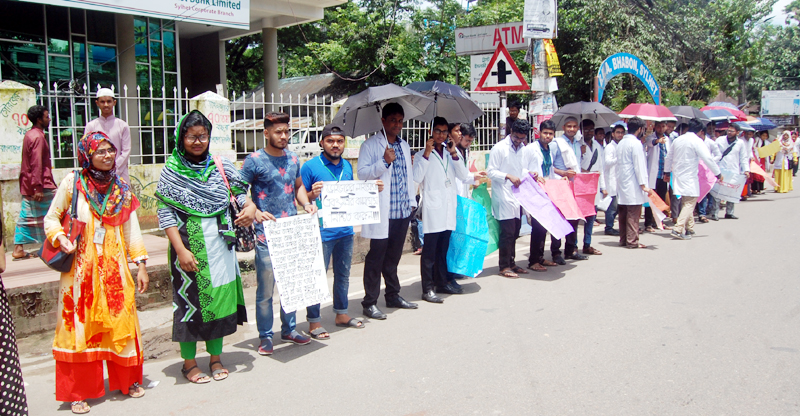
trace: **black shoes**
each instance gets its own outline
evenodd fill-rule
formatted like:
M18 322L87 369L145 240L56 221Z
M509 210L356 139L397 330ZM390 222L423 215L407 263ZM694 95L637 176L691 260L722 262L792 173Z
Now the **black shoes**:
M726 214L724 218L727 219L738 219L738 217L732 214L728 215Z
M363 314L367 317L372 319L383 320L387 319L387 315L380 310L375 304L371 306L363 309Z
M588 256L581 254L576 252L566 257L567 258L573 260L588 260Z
M554 262L558 265L566 265L566 263L564 257L560 255L556 255L558 256L553 257L553 262Z
M435 293L448 294L462 294L464 293L462 288L456 287L451 283L447 283L445 286L436 288Z
M422 296L422 299L428 302L433 303L443 303L444 299L441 298L436 295L433 290L429 290L425 292L424 292Z
M618 230L614 229L609 229L611 230L605 230L605 235L618 236L620 234Z
M399 295L390 300L387 299L386 302L387 307L393 308L408 309L417 309L418 307L417 303L412 303L408 302Z

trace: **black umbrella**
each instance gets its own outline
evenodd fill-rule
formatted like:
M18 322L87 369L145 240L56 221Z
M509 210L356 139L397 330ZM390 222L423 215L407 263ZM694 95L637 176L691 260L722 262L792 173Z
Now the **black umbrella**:
M678 120L679 123L686 123L692 119L697 119L701 121L706 124L711 121L709 117L697 108L690 106L673 106L668 108L674 115Z
M368 88L364 91L348 98L332 121L342 124L346 135L353 137L382 130L381 114L382 106L390 102L396 102L403 107L406 119L412 119L422 116L429 105L433 104L433 99L412 90L391 83L381 86Z
M556 128L561 128L567 118L572 117L577 118L579 123L584 119L588 119L593 121L596 127L608 127L613 123L620 120L620 117L612 110L598 102L575 102L562 107L555 113L551 119L556 124Z
M423 82L415 82L407 85L406 88L419 92L433 99L434 103L428 106L424 115L417 118L429 122L436 116L444 117L449 123L455 123L470 122L483 115L484 113L472 99L468 93L458 86L440 81L427 81Z

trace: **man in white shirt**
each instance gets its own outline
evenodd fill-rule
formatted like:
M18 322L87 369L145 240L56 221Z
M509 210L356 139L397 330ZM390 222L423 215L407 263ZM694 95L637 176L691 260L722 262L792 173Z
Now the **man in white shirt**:
M718 138L716 142L722 154L718 166L722 169L739 173L749 177L749 157L746 143L737 137L742 128L733 122L728 128L725 136ZM734 215L735 203L730 201L726 201L726 219L739 219Z
M617 145L616 150L617 161L616 172L620 235L619 245L634 249L647 247L639 242L639 230L638 225L642 206L646 200L646 196L651 190L647 187L648 181L644 152L641 142L641 138L644 134L645 124L643 120L637 117L633 117L627 121L628 133Z
M101 112L99 117L89 122L85 127L84 132L101 131L107 135L110 141L118 151L115 158L116 173L128 183L130 183L128 168L129 159L131 152L131 139L129 125L124 121L114 116L113 112L117 102L114 96L114 92L108 88L101 88L97 91L96 98L96 104Z
M361 236L370 239L370 248L365 258L364 267L364 281L365 295L362 303L364 315L370 318L382 320L388 317L377 306L382 274L386 285L385 296L387 308L417 309L418 305L407 301L400 296L400 285L397 273L397 267L401 257L411 217L412 209L416 207L415 190L412 174L410 147L400 136L403 127L404 111L402 106L396 103L387 103L382 110L382 118L383 130L366 140L361 146L356 174L360 180L381 180L384 185L384 191L380 193L381 223L362 225Z
M559 171L564 171L566 176L569 180L573 180L575 173L580 171L581 157L581 143L576 136L579 128L577 118L573 117L569 117L565 120L564 127L564 135L554 139L550 146L551 154L553 154L553 164L556 174L556 178L560 178ZM560 265L566 264L564 259L583 260L588 260L587 256L579 253L577 245L577 231L579 220L568 220L574 231L565 237L564 256L562 257L560 253L560 240L555 241L556 245L551 244L551 252L559 254L554 256L554 262Z
M717 213L718 209L717 201L715 199L709 192L698 204L699 222L704 223L708 223L710 218L711 220L718 221ZM714 161L718 163L721 157L721 152L714 138L715 132L715 126L713 120L705 127L704 143L708 149Z
M456 177L466 180L470 175L453 141L448 141L449 130L447 121L441 117L435 117L432 124L432 137L427 140L424 151L416 153L412 170L414 181L422 186L422 206L423 228L425 241L420 260L422 291L422 299L431 303L443 303L443 299L435 293L462 294L463 290L447 272L447 255L452 231L456 229L457 200Z
M605 213L605 234L615 236L620 235L619 231L613 228L618 211L616 191L616 149L617 145L622 139L626 132L626 125L622 122L613 126L612 135L612 141L607 144L604 150L604 179L606 186L607 195L611 196L611 201Z
M451 140L453 140L453 131L457 129L460 133L460 139L455 141L457 149L461 155L464 165L468 168L470 153L470 147L477 134L475 129L471 124L463 123L451 129ZM467 198L471 197L469 190L471 185L478 185L482 178L486 177L486 171L481 171L473 174L464 181L456 178L457 190L458 195Z
M517 278L519 274L528 274L526 270L516 265L514 260L516 239L518 239L521 225L521 211L520 206L512 192L512 186L517 186L521 183L523 150L528 137L530 126L527 120L520 119L512 124L511 133L495 145L490 152L489 165L487 169L487 175L492 181L492 211L500 226L500 234L498 243L500 275L510 278Z
M556 127L554 121L546 120L540 124L540 140L528 144L523 151L523 175L528 175L543 184L545 178L553 178L552 158L550 154L549 145L554 138ZM528 269L535 271L542 272L547 270L545 266L554 266L558 264L544 259L544 249L547 231L533 216L527 215L532 227L531 236ZM558 241L551 237L551 248L553 245L552 241Z
M674 191L681 195L682 204L679 215L671 233L673 237L684 240L692 238L694 223L693 215L699 192L699 163L701 159L717 178L721 179L720 169L700 136L705 136L703 123L696 119L691 119L688 124L688 133L680 136L673 141L672 148L665 161L664 170L664 181L669 182L671 176L673 181Z
M581 172L586 173L596 172L600 174L598 185L598 193L604 197L607 193L603 174L604 150L601 142L595 139L594 121L586 119L582 121L584 136L584 140L581 149L582 155L580 159ZM601 252L591 246L592 235L596 214L585 218L583 246L582 253L585 255L601 255ZM594 195L597 202L598 195Z
M653 133L647 137L645 143L647 155L648 181L648 187L654 190L663 201L668 202L667 195L669 188L669 183L663 181L663 163L669 151L670 144L668 136L666 136L666 122L662 121L657 121L654 126ZM658 226L655 221L651 207L645 208L645 230L652 233ZM669 229L669 227L664 227L664 229Z

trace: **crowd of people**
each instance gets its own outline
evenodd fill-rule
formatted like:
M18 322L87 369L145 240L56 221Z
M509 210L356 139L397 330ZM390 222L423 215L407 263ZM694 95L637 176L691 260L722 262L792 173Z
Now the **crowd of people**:
M759 158L757 149L771 142L768 134L746 135L733 123L722 137L697 119L680 124L656 122L651 129L637 116L606 129L570 116L560 127L548 119L539 126L539 138L534 140L530 123L524 117L507 119L508 135L491 149L486 172L469 170L470 148L477 133L471 124L453 124L436 116L424 148L414 154L401 134L405 117L403 106L390 102L381 109L382 130L361 145L356 172L342 154L346 143L343 125L329 124L321 131L321 155L303 163L288 147L290 117L285 113L267 112L264 119L265 147L246 156L241 170L229 160L209 154L212 123L197 109L182 117L175 130L175 149L166 161L157 186L158 220L169 241L169 264L173 296L173 342L179 342L183 376L193 384L225 380L229 374L222 361L223 339L247 321L242 282L235 249L243 237L237 231L253 228L257 285L255 307L259 355L273 354L273 298L276 285L263 223L303 213L314 214L321 206L320 196L326 181L375 180L379 191L380 222L361 227L361 236L370 240L363 276L365 294L361 302L363 316L377 321L388 318L378 305L382 278L386 308L415 309L419 306L402 298L398 267L412 218L420 240L421 300L439 304L446 300L440 294L462 294L461 276L448 271L447 252L457 222L458 197L470 198L470 187L490 180L492 192L491 215L499 222L499 275L509 278L566 264L566 260L582 261L602 253L592 245L593 227L603 225L605 234L619 236L620 247L644 248L639 233L669 228L676 239L692 239L696 208L699 222L716 221L719 202L709 195L699 201L698 169L701 160L719 180L723 169L751 177L741 199L764 192L763 177L750 174L750 161L775 172L778 192L789 192L797 165L797 139L786 131L780 138L780 149L774 157ZM61 274L57 325L53 349L56 366L56 400L70 402L73 413L89 413L88 401L105 395L103 361L107 370L110 388L134 398L143 397L143 349L134 294L148 290L147 255L136 214L139 203L128 182L127 166L130 144L128 125L112 116L115 101L111 90L101 90L96 98L101 117L89 123L77 149L80 168L70 173L56 187L51 170L49 146L44 133L50 122L48 109L36 105L28 111L33 127L25 136L20 184L23 199L13 258L28 258L21 245L46 241L65 253L76 253L72 269ZM597 200L611 198L601 225L594 215L568 222L573 230L562 239L550 238L550 259L545 259L546 228L520 206L513 190L527 177L542 184L549 180L573 180L581 173L599 173ZM366 321L349 315L348 293L354 234L353 227L321 228L324 264L333 268L333 309L335 326L364 330ZM0 291L2 327L0 349L11 370L3 372L3 394L14 414L28 414L5 292ZM321 322L321 304L306 307L307 332L297 330L295 313L280 309L281 341L301 345L331 337ZM638 223L652 191L671 205L672 226L662 222L647 206L643 230ZM523 218L532 226L527 268L519 266L514 259ZM69 240L61 219L74 208L85 228L78 241ZM197 342L203 342L210 357L208 372L197 366ZM725 218L735 219L735 203L727 201ZM128 266L129 259L139 266L135 280ZM583 221L582 250L577 239Z

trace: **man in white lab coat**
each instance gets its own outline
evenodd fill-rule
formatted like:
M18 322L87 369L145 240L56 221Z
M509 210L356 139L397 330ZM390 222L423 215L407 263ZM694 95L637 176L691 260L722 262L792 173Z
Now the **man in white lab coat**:
M722 155L718 165L722 169L739 173L749 177L749 163L750 159L747 144L742 140L737 137L742 128L733 122L728 128L725 136L718 138L716 142ZM734 214L735 206L734 202L726 201L726 219L739 219Z
M608 143L604 149L604 178L607 195L611 197L611 201L605 212L605 235L619 236L619 231L613 228L618 211L616 175L616 149L617 145L622 139L626 133L626 124L620 121L618 124L613 125L612 136L612 141Z
M523 151L523 176L528 175L543 184L545 178L554 178L551 156L549 146L555 135L556 126L552 120L544 120L540 126L540 139L528 144ZM556 266L557 264L544 258L544 249L547 231L534 217L529 214L528 218L532 227L530 242L528 269L542 273L548 269L544 266ZM551 248L553 241L559 241L551 237Z
M427 141L424 151L416 153L413 168L413 180L422 185L422 207L423 229L425 241L421 255L420 263L422 287L422 299L431 303L443 303L443 299L435 293L462 294L463 290L447 272L447 255L451 233L456 228L457 200L457 190L456 177L463 181L471 176L453 141L448 141L449 130L447 121L441 117L434 117L431 137Z
M717 201L709 192L698 204L699 222L704 223L708 223L710 218L711 220L718 221L717 210L718 210ZM710 152L715 162L719 162L721 157L721 153L714 137L715 133L715 124L712 120L705 128L704 143Z
M600 199L606 194L603 171L604 155L604 150L601 142L595 139L595 123L591 120L586 119L582 121L584 137L581 149L582 155L580 159L581 172L586 173L594 172L599 173L598 194L601 194ZM601 255L602 253L591 245L592 236L596 215L593 215L585 218L583 245L582 253L585 255ZM595 200L599 200L596 193Z
M617 163L616 167L618 207L619 212L620 246L626 246L633 249L647 247L639 242L639 230L638 225L642 206L647 199L647 195L651 190L647 187L648 181L644 151L641 142L641 138L644 134L645 124L643 120L637 117L633 117L627 121L628 133L617 145L616 149Z
M680 136L673 141L671 150L665 161L664 168L664 181L668 182L672 179L674 187L674 192L681 195L681 210L671 234L673 237L684 240L689 239L694 232L694 221L693 216L695 206L700 193L699 188L699 161L702 160L709 169L721 180L721 176L719 167L700 136L705 136L703 123L696 119L691 119L688 124L688 133Z
M492 213L498 221L500 228L500 234L498 243L500 275L510 278L517 278L519 274L528 274L527 270L517 266L514 260L516 239L518 239L521 225L521 211L520 206L512 192L512 186L517 186L521 183L523 150L528 137L530 126L527 120L520 119L512 124L511 133L495 145L490 152L489 165L487 169L487 176L492 180Z
M456 147L460 154L465 165L468 167L471 145L477 134L475 129L470 123L463 123L452 129L451 127L451 140L453 140L453 133L454 129L460 130L460 139L455 141ZM470 175L465 181L456 178L457 189L458 195L466 198L470 198L470 194L469 190L471 185L479 185L481 179L486 177L486 171L481 171Z
M396 103L388 103L383 107L382 114L383 130L366 140L360 149L357 171L359 180L381 180L384 184L384 191L380 193L380 205L381 223L362 225L361 236L370 239L370 248L365 258L364 269L364 283L365 295L362 303L364 316L374 319L386 319L386 315L376 306L380 291L381 273L386 284L385 297L387 307L410 309L416 309L418 305L406 301L399 294L401 288L397 272L397 267L400 260L407 233L412 211L416 204L409 145L399 136L403 126L404 112L402 106Z
M566 118L563 128L565 130L563 135L555 138L549 147L551 152L554 170L556 179L565 176L572 181L576 173L580 172L581 156L581 143L576 136L579 128L577 118L573 117ZM577 231L579 220L568 220L574 231L566 236L565 235L564 256L561 256L561 240L551 241L551 253L554 254L553 261L560 265L566 264L565 259L582 260L588 260L587 256L579 253L577 245Z
M665 135L666 129L666 122L662 121L657 121L654 126L653 133L646 138L645 144L647 155L647 163L648 187L654 190L663 201L668 202L667 195L669 188L669 183L663 181L663 163L669 151L670 145L669 137ZM654 231L657 227L651 208L647 207L645 210L645 223L646 231L650 232ZM664 227L664 229L669 229L669 227Z

